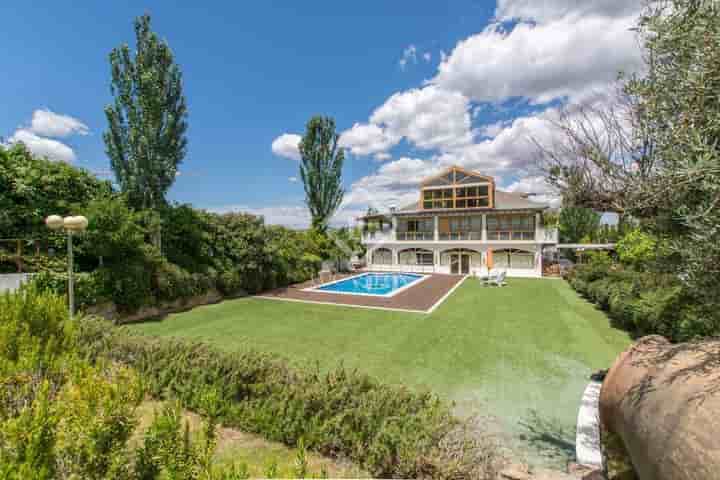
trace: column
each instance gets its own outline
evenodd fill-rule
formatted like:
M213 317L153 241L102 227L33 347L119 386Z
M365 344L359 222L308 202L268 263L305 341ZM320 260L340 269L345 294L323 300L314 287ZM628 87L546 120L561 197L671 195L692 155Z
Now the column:
M541 213L535 213L535 241L541 244L544 240L545 235L544 232L544 227L542 223Z
M439 221L438 216L433 216L434 224L434 240L436 243L439 239Z
M481 240L484 242L488 241L487 240L487 227L486 214L482 214L481 219L482 217L481 226Z
M541 245L538 250L537 254L536 254L538 258L537 265L538 274L541 278L543 275L543 249Z
M398 218L393 215L391 218L391 227L390 238L392 241L396 241L397 239L396 233L397 229L397 223L398 223L397 219Z

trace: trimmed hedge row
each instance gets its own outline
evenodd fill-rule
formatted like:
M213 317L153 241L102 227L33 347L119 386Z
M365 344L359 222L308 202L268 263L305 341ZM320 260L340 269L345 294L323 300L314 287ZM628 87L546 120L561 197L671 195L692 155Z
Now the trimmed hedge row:
M652 334L659 334L674 342L686 341L698 337L717 335L720 331L718 317L703 311L675 275L652 272L639 272L613 263L607 256L597 255L588 264L576 266L566 277L571 286L582 295L607 312L615 326L626 330L636 337Z
M250 351L230 353L199 343L134 335L101 319L87 318L80 321L80 343L90 358L104 358L132 366L144 379L150 392L157 397L175 397L188 409L201 409L202 393L214 388L221 396L220 419L224 424L293 446L302 440L306 446L323 454L350 459L378 477L493 478L496 459L492 445L482 436L469 434L452 415L448 406L431 393L415 393L405 388L385 385L365 375L339 368L328 373L320 373L318 369L293 369L283 360L271 355Z

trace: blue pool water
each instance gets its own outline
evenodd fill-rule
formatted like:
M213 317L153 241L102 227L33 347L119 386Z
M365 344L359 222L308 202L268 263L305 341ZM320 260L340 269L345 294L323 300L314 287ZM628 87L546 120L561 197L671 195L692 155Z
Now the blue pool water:
M424 276L420 275L403 273L369 273L339 281L329 285L319 287L315 290L330 292L373 295L387 295L405 286L417 281Z

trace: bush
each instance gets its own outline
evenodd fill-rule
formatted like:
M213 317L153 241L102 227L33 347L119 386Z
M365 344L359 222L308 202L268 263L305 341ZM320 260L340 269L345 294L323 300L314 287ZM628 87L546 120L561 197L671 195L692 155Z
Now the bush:
M607 312L614 325L628 331L634 336L654 334L662 335L675 342L713 335L720 333L720 317L717 312L703 311L697 302L676 276L667 273L649 272L641 272L612 263L606 255L596 255L586 264L577 266L566 278L575 290Z
M174 478L188 480L226 480L248 478L248 468L243 464L223 468L212 465L219 403L216 391L205 390L196 394L200 411L204 416L202 435L198 441L189 438L187 422L183 428L179 407L170 405L159 414L134 452L129 441L138 424L135 411L144 394L143 382L135 371L125 366L100 361L92 365L77 353L77 331L61 298L28 285L20 293L0 295L0 478L9 480L84 479L147 480Z
M139 370L153 396L174 396L186 407L194 410L203 409L203 392L216 391L221 399L218 409L221 422L293 446L303 440L305 445L323 454L346 457L358 463L376 476L425 477L480 477L492 469L491 462L477 464L458 461L462 458L483 458L469 454L474 449L489 451L487 445L474 443L466 437L454 442L443 442L451 435L456 435L460 425L445 404L429 393L414 393L404 388L384 385L367 376L340 368L327 373L291 368L283 361L273 356L252 351L232 353L224 352L202 344L133 335L97 319L85 319L81 325L81 342L91 358L105 358L130 365ZM451 456L442 444L455 449Z
M653 262L656 257L658 244L656 239L638 229L634 229L626 234L624 237L619 240L616 247L619 259L622 263L630 266L636 269L641 270Z

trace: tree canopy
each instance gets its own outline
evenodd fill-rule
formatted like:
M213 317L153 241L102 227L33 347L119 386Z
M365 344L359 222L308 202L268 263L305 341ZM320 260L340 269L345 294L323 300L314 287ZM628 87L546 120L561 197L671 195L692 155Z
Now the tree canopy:
M344 160L344 151L338 147L338 135L335 128L335 123L332 118L316 116L310 119L306 127L306 131L299 145L301 157L300 174L304 187L306 198L306 203L311 215L313 228L323 232L327 229L328 223L337 210L341 203L344 195L344 190L342 186L342 171Z
M183 90L181 72L167 43L151 30L150 17L145 15L135 19L136 51L133 58L127 43L112 50L109 56L112 76L111 87L114 103L105 107L108 129L103 135L111 165L122 191L127 194L131 206L141 209L156 208L164 204L166 192L174 182L180 165L186 153L187 108Z

